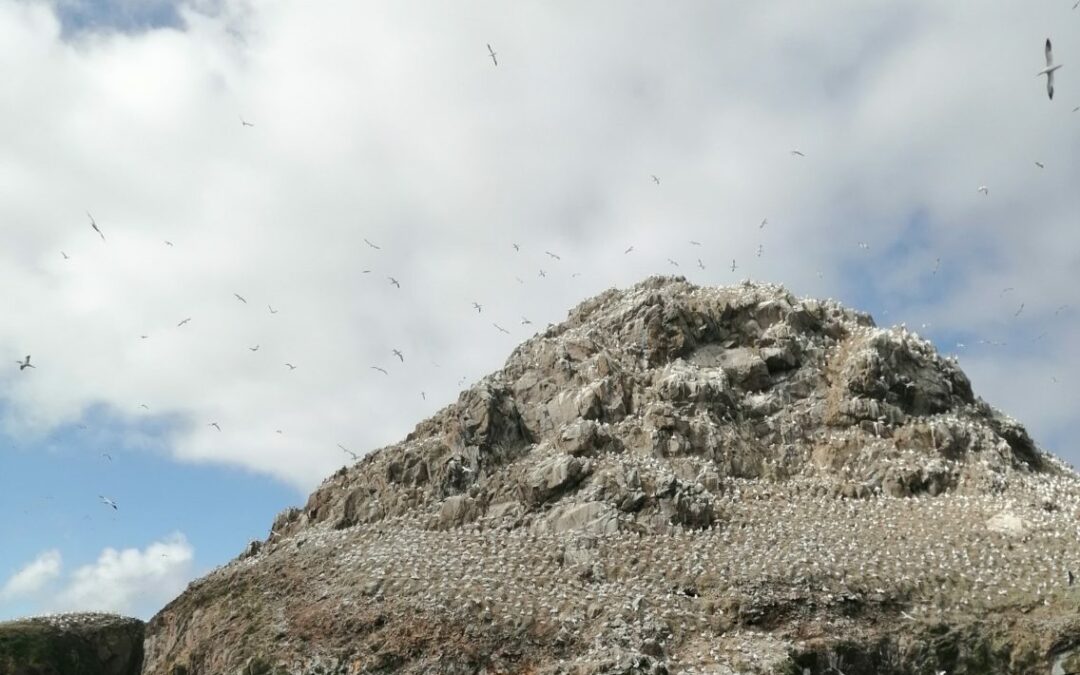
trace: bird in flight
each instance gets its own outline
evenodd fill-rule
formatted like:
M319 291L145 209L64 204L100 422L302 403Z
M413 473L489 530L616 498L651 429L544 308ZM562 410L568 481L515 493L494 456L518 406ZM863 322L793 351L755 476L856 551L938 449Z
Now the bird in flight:
M545 251L545 254L552 258L557 260L561 260L561 257L549 251Z
M216 428L220 433L221 429L217 422L212 422L207 425L207 426L211 426Z
M1061 305L1055 310L1054 315L1056 316L1062 311L1068 308L1069 306L1068 304L1064 304L1062 305Z
M259 351L258 350L260 346L258 345L253 346L255 347L249 347L248 349L253 352Z
M541 268L539 272L539 276L542 277L546 278L546 274L544 270Z
M69 256L63 251L61 251L62 256L64 260L70 259L69 258Z
M796 156L805 157L805 154L801 151L797 149L794 149L790 151L790 155Z
M757 257L761 257L763 254L763 244L759 244L757 251Z
M351 456L354 461L359 459L359 456L357 454L341 445L342 444L337 444L337 448L338 447Z
M180 327L190 322L191 318L192 317L189 317L184 319L176 325L178 326L176 327Z
M627 248L624 252L624 256L626 254L628 254L634 250L634 246L631 245L631 246Z
M980 192L988 196L988 186L984 185L982 185L977 188L977 192Z
M171 241L167 240L164 240L164 244L170 247L174 247L174 245Z
M660 180L659 179L656 175L653 175L651 176L655 184L659 185L660 184Z
M113 460L112 456L108 453L101 453L101 456L105 458L109 461Z
M234 293L234 296L240 301L246 304L248 304L247 303L246 299L237 293Z
M518 252L520 251L520 248L518 244L516 243L512 243L512 245L515 251Z
M869 250L870 247L868 243L860 241L857 246L861 249L865 250Z
M689 240L689 244L695 246L701 246L701 243L695 240Z
M735 272L737 268L735 259L733 259L730 268L731 272Z
M370 247L377 250L381 250L381 247L374 244L367 239L365 238L362 240Z
M148 339L149 336L147 335L140 335L140 339Z
M388 277L390 283L400 289L400 283L393 277Z
M24 370L27 368L36 368L34 365L30 364L30 355L27 355L24 361L16 361L20 368L20 371Z
M490 56L495 66L498 66L496 55L497 57L496 53L488 42L487 47Z
M761 222L759 226L759 230L764 228L767 224L767 218L764 218Z
M940 258L936 258L935 260L935 264L932 273L934 275L936 275L940 267Z
M500 331L506 334L510 334L510 332L506 329L502 327L498 324L493 322L492 325L495 327Z
M286 365L289 369L290 371L296 369L296 366L288 362L283 365Z
M1025 303L1021 303L1019 307L1015 313L1014 312L1014 317L1016 317L1020 315L1020 314L1023 310L1025 306Z
M426 402L426 395L424 391L421 391L420 393L422 400L425 400Z
M527 317L522 316L521 325L528 325L532 323Z
M149 406L143 403L144 404L140 404L139 408L140 407L144 409L149 410Z
M278 310L273 309L272 306L271 306L268 304L269 313L274 314L278 313Z
M667 261L670 265L678 267L679 266L677 262L670 258L667 258Z
M1043 163L1039 161L1035 161L1035 165L1039 168L1042 169L1046 168L1045 167Z
M370 368L378 371L383 373L385 375L389 375L388 371L380 367L376 366L370 366Z
M1005 293L1016 290L1013 288L1015 287L1006 287L999 293L999 297L1003 296Z
M115 501L102 495L99 495L99 499L100 499L102 503L113 508L114 510L118 510L118 507Z
M397 349L392 349L392 353L399 358L399 359L403 364L403 355L401 351Z
M99 228L96 222L91 214L87 210L87 214L90 219L90 223L92 228L98 233L101 238L103 242L105 242L105 238L102 232Z
M245 121L241 115L240 119L242 126L249 127L254 127L254 124L249 122Z
M1038 72L1036 77L1047 75L1047 90L1049 98L1052 100L1054 92L1054 72L1061 67L1062 64L1054 65L1051 42L1049 38L1047 38L1044 49L1046 62L1046 68Z
M476 309L479 314L482 310L482 306L477 302L473 302L472 305Z
M699 268L703 270L705 269L705 266L700 258L697 259L697 260Z

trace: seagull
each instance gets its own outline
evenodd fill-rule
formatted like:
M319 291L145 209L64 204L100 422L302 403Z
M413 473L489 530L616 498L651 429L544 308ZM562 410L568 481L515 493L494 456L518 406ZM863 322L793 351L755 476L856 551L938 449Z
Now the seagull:
M496 53L488 42L487 47L490 56L495 66L498 66L496 55Z
M660 184L660 180L659 179L656 175L652 175L651 177L655 184L659 185Z
M259 347L259 345L255 345L254 347L249 347L248 349L253 352L254 352L258 351Z
M170 247L174 247L174 245L171 241L167 240L164 240L164 244Z
M731 265L730 270L731 268L731 272L735 272L737 268L735 259L733 259Z
M234 293L234 296L240 301L246 304L248 304L247 303L246 299L237 293Z
M392 353L399 358L400 361L403 362L403 356L402 352L397 349L392 349Z
M492 325L498 329L500 331L506 334L511 334L508 330L493 322Z
M546 274L542 268L539 271L539 276L542 277L546 278Z
M90 223L92 228L98 233L101 238L103 242L105 242L105 238L103 234L96 223L92 215L87 211L87 214L90 219Z
M289 369L290 371L296 369L296 366L290 363L287 362L283 365L286 365Z
M1037 167L1041 169L1044 169L1045 167L1043 163L1039 161L1036 161L1034 162Z
M545 251L545 254L552 258L557 260L561 260L561 257L549 251Z
M374 366L370 366L370 368L378 371L384 373L382 374L387 375L390 373L384 369L380 367Z
M1019 307L1017 311L1014 313L1014 317L1016 317L1020 315L1020 314L1023 310L1026 304L1022 302Z
M700 258L697 259L697 260L699 268L703 270L705 269L705 266Z
M865 242L860 241L859 243L858 241L858 246L860 249L867 250L869 249L869 244Z
M512 245L515 251L518 252L520 251L520 248L518 244L516 243L512 243Z
M212 422L207 425L207 426L211 426L216 428L220 433L221 429L217 422Z
M1047 75L1047 90L1049 98L1052 100L1054 92L1053 81L1054 83L1054 71L1060 68L1062 64L1054 65L1050 38L1047 38L1045 45L1046 68L1038 72L1036 77Z
M804 153L797 149L794 149L790 151L790 155L796 156L805 157Z
M367 239L365 238L362 240L370 247L377 250L381 250L381 247L374 244Z
M254 124L249 122L245 121L241 115L240 119L242 126L249 127L254 127Z
M390 283L400 289L400 284L396 279L392 277L388 277Z
M30 364L30 355L26 355L25 361L16 361L20 368L20 371L24 370L27 368L36 368L34 365Z
M63 251L61 251L61 252L63 259L68 260L69 258L69 256Z
M477 311L479 314L482 310L482 306L477 302L473 302L472 305Z
M977 188L977 192L980 192L988 196L988 188L986 185L982 185Z
M624 256L626 254L628 254L634 250L634 246L631 245L631 246L627 248L624 252Z
M521 325L528 325L533 323L528 319L526 317L522 316Z
M768 223L767 218L764 218L761 222L759 226L759 230L764 228L767 224Z
M351 456L354 461L359 459L359 456L357 454L341 445L342 444L337 444L337 448L338 447Z
M278 310L273 309L271 305L268 304L269 313L274 314L278 313Z
M188 317L183 320L177 324L177 327L180 327L184 325L189 322L190 322L191 318L192 317Z
M115 501L102 495L99 495L99 499L100 499L102 503L113 508L114 510L118 510L118 507Z

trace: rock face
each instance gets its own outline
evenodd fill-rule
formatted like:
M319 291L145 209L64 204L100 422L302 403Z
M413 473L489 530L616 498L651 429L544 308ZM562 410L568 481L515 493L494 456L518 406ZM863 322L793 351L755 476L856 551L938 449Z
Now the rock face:
M143 653L144 623L136 619L103 614L66 614L0 623L0 675L140 675Z
M730 673L1047 673L1080 661L1080 592L1068 582L1070 569L1080 573L1080 481L1070 469L1037 448L1022 427L978 399L957 364L905 329L877 329L870 317L827 301L799 299L775 285L699 288L679 278L651 278L625 291L611 290L581 304L564 321L518 346L502 369L477 383L399 442L331 475L301 509L290 509L276 518L270 539L193 584L149 622L144 672L153 675L244 673L627 673L709 672Z

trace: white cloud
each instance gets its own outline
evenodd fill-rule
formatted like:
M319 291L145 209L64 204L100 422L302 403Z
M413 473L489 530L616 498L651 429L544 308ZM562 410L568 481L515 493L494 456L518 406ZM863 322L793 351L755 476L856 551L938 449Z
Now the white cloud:
M0 600L11 600L33 595L40 592L51 582L60 576L62 565L62 557L58 550L53 549L43 552L36 558L11 576L0 589Z
M1062 69L1053 103L1036 77L1048 32L1063 63L1080 38L1067 9L923 0L886 13L843 0L809 4L684 2L675 7L559 1L521 7L483 1L464 7L414 0L396 3L213 3L210 16L183 9L188 28L131 35L94 33L66 43L45 2L0 2L0 66L11 75L0 92L0 124L11 130L0 166L4 246L0 246L0 286L6 289L0 349L10 363L30 352L38 369L0 371L5 429L31 438L103 401L122 414L169 414L181 420L167 440L177 458L244 465L308 489L345 460L336 443L361 451L396 441L473 379L499 366L517 342L531 335L521 316L542 327L588 295L656 273L682 273L701 283L729 283L745 277L783 282L798 293L860 299L871 277L874 299L893 309L878 322L905 321L1016 344L1016 332L1054 332L1037 353L1006 351L1010 370L1029 367L1039 378L1012 381L1001 367L978 366L978 393L1031 421L1039 438L1077 428L1069 397L1025 397L1050 369L1062 382L1080 380L1080 362L1060 357L1080 327L1077 313L1052 313L1071 302L1080 262L1077 204L1080 78ZM1018 321L997 294L1007 285L1028 308ZM91 211L108 239L101 243L87 223ZM915 241L910 222L919 214L928 223ZM500 55L498 68L486 56L489 41Z
M65 587L48 603L56 611L107 611L128 614L144 615L156 610L182 590L192 575L193 548L182 534L175 533L140 550L136 548L119 549L107 548L102 551L96 562L76 568L65 582Z

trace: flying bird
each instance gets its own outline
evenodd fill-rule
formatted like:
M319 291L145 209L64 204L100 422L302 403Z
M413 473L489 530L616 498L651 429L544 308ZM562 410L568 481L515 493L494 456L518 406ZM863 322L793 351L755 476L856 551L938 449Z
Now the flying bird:
M794 156L805 157L804 153L797 149L790 150L790 154Z
M701 243L695 240L689 240L689 244L695 246L701 246Z
M659 185L660 184L660 180L659 179L656 175L653 175L651 176L655 184Z
M761 257L763 254L763 244L759 244L757 251L757 257Z
M988 188L986 185L982 185L977 188L977 192L980 192L988 196Z
M341 445L342 444L337 444L337 448L338 447L351 456L354 461L359 459L359 456L357 454Z
M393 277L388 277L390 283L400 289L400 283Z
M496 53L488 42L487 47L490 56L495 66L498 66L496 55L497 57Z
M376 366L370 366L370 368L378 371L383 373L385 375L389 375L388 371L380 367Z
M247 304L247 300L243 297L237 293L234 293L234 296L240 301L246 304Z
M1023 310L1026 304L1022 302L1017 310L1014 314L1014 317L1016 317L1020 315L1020 314Z
M472 305L477 311L479 314L482 310L482 306L477 302L473 302Z
M761 222L759 226L759 230L764 228L767 224L767 218L764 218Z
M167 240L164 240L164 244L170 247L174 247L174 245L171 241Z
M140 407L144 409L149 410L149 406L143 403L144 404L140 404L139 408Z
M705 266L700 258L697 259L698 267L703 270L705 269Z
M381 247L374 244L367 239L365 238L362 240L370 247L377 250L381 250Z
M500 331L506 334L511 334L508 330L493 322L492 325L498 329Z
M216 428L220 433L221 429L217 422L212 422L207 425L207 426L211 426Z
M112 456L108 453L101 453L101 456L105 458L109 461L113 461L113 460Z
M189 317L184 319L176 325L178 326L176 327L180 327L190 322L191 318L192 317Z
M403 355L401 351L397 349L392 349L392 353L399 358L399 359L403 364Z
M272 306L268 304L269 313L274 314L278 313L278 310L275 310Z
M1047 90L1050 101L1052 100L1054 92L1054 72L1061 67L1062 64L1054 65L1050 38L1047 38L1044 49L1047 67L1037 73L1036 77L1047 75Z
M512 245L515 251L518 252L520 251L520 248L518 244L516 243L512 243Z
M545 251L545 254L552 258L557 260L561 260L561 257L549 251Z
M240 119L242 126L249 127L254 127L254 124L249 122L245 121L241 115Z
M730 268L731 272L735 272L737 268L735 259L733 259Z
M861 249L865 250L869 250L870 247L868 243L860 241L857 246Z
M87 210L87 214L90 219L90 223L92 228L98 233L101 238L103 242L105 242L105 238L102 232L99 228L96 222L91 214Z
M69 258L69 256L63 251L61 251L62 256L64 260L70 259Z
M147 335L140 335L140 339L148 339L149 336Z
M1003 289L1002 289L1000 293L999 292L999 297L1003 296L1005 293L1016 290L1013 288L1015 287L1007 287Z
M1068 304L1064 304L1062 305L1061 305L1055 310L1054 315L1056 316L1062 311L1068 308L1069 306Z
M289 369L290 371L296 369L296 366L290 363L287 362L283 365L286 365Z
M627 248L624 252L624 254L628 254L634 250L634 246L631 245L631 246Z
M521 325L528 325L532 323L530 320L523 316L522 315Z
M30 355L26 355L25 361L16 361L20 368L20 371L24 370L27 368L36 368L34 365L30 364Z
M670 265L678 267L679 266L677 262L670 258L667 258L667 261Z
M99 499L100 499L102 503L113 508L114 510L118 510L118 507L115 501L102 495L99 495Z
M539 276L542 277L546 278L546 274L544 270L541 268L539 271Z
M426 395L424 391L421 391L420 393L422 400L425 400L426 402Z
M248 349L253 352L254 352L258 351L260 346L258 345L253 346L255 347L249 347Z
M1035 161L1035 165L1039 168L1042 169L1046 168L1045 167L1043 163L1039 161Z

